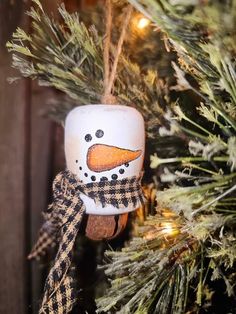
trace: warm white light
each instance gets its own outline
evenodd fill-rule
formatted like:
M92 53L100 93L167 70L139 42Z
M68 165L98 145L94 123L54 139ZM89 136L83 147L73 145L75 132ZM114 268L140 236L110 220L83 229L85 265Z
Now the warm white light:
M179 230L175 227L177 226L171 223L163 223L162 226L162 232L167 235L174 236L178 234L179 232Z
M137 23L137 27L140 29L144 29L146 27L150 24L150 21L146 18L143 17L142 19L141 17Z
M172 234L173 230L172 224L170 223L167 223L163 224L163 232L168 234Z

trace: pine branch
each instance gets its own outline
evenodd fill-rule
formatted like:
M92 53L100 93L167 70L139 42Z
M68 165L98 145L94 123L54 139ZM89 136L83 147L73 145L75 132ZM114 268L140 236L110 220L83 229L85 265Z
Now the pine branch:
M220 232L220 227L223 223L218 216L196 218L195 225L200 227L198 232L195 228L196 234L186 227L190 225L190 221L160 206L158 212L155 216L149 216L142 226L137 227L136 235L122 252L106 251L107 258L111 259L110 263L103 266L107 275L110 279L110 286L103 296L97 300L98 308L98 313L102 312L115 313L158 313L162 314L171 313L184 313L187 311L197 312L198 307L202 306L204 302L210 302L212 294L207 286L205 282L208 277L214 280L221 278L226 282L228 294L232 293L233 278L229 280L221 269L223 265L218 263L220 254L224 254L224 262L229 262L229 257L232 257L232 251L229 253L230 245L220 243L213 243L211 248L208 243L212 235ZM202 230L207 229L208 239L202 238ZM223 245L221 252L216 249ZM194 294L197 302L194 304ZM191 294L191 302L189 298Z
M40 85L52 86L65 93L80 105L87 104L95 104L100 103L103 92L103 80L104 78L102 37L98 35L96 29L92 25L89 29L80 21L77 13L69 14L62 5L59 9L60 16L63 22L60 24L48 16L44 11L40 3L34 0L36 8L32 8L28 14L32 19L32 35L27 35L20 27L13 35L12 41L7 43L8 50L13 53L13 67L19 70L22 76L39 80ZM156 72L150 70L147 74L142 73L138 65L133 63L122 54L118 65L117 76L113 92L120 103L137 107L143 114L148 125L148 129L152 133L153 123L159 123L159 117L162 110L157 100L157 96L160 90L158 78ZM113 57L115 52L113 47Z
M178 241L166 233L165 224L169 221L160 216L149 217L144 226L139 227L137 236L133 238L128 247L124 248L121 252L107 251L107 256L112 259L112 263L105 266L107 275L112 278L111 287L102 298L98 299L99 312L105 311L111 313L161 313L182 313L185 306L185 300L183 297L189 284L187 278L188 267L184 260L185 253L188 249L188 244L190 240L184 235L179 234ZM177 221L174 230L178 231L180 226ZM176 292L177 285L180 291ZM193 252L198 252L196 247ZM178 259L178 263L173 262ZM124 305L124 300L128 301ZM172 303L174 298L176 302ZM180 265L181 258L183 260ZM172 308L172 311L168 311Z
M236 210L236 151L235 88L236 77L234 55L233 29L222 23L222 7L220 3L206 5L206 11L196 5L189 10L189 5L171 5L169 1L137 0L129 0L133 5L166 33L179 58L179 65L173 64L176 75L177 84L171 88L181 93L189 89L201 99L197 108L191 107L194 113L191 117L179 99L165 114L166 124L159 129L159 136L164 138L181 137L188 145L188 150L179 155L161 158L155 154L151 157L151 168L159 168L160 179L167 188L157 192L157 215L148 217L144 228L139 227L139 236L134 238L122 252L106 252L112 259L106 267L106 273L111 280L111 286L104 297L98 300L100 312L105 309L113 313L125 311L125 313L183 313L187 311L198 313L199 309L211 306L212 292L208 285L211 280L223 280L229 298L235 293L234 280L236 273L234 267L236 260L236 226L235 222ZM229 20L233 22L235 1L223 6ZM168 209L173 213L167 221L160 213ZM189 82L185 73L190 74L195 80L194 86ZM212 15L208 12L213 12L219 24L211 23ZM167 232L177 228L172 238ZM163 226L168 226L165 234L163 236ZM214 32L213 36L208 36L212 30L214 25ZM170 236L166 243L166 234Z
M226 94L228 96L228 101L235 103L235 62L231 58L235 53L236 49L234 37L235 33L235 14L236 0L226 3L217 1L202 8L196 5L188 14L189 6L182 4L174 6L170 5L168 1L156 0L158 1L146 0L130 0L129 2L150 19L156 26L161 28L167 35L171 43L179 56L179 62L183 69L194 77L200 86L201 93L197 90L197 94L205 101L207 105L215 107L221 114L232 126L235 130L235 123L230 116L225 105ZM189 86L187 87L196 92L196 89ZM231 24L227 22L226 17L231 21Z
M196 188L174 188L157 192L158 207L156 216L148 216L144 224L136 227L136 234L122 251L106 251L106 257L111 261L103 266L110 281L110 286L103 296L97 300L98 312L121 313L158 313L162 314L171 313L184 313L188 311L197 312L198 307L203 306L204 302L210 304L212 293L209 294L207 282L221 278L224 283L229 297L234 293L234 276L227 276L227 269L232 268L236 261L236 232L235 227L232 223L232 218L236 211L229 207L229 211L224 213L218 211L218 204L211 204L206 212L194 215L194 210L212 200L214 193L219 193L221 187L225 189L227 178L223 178L218 190L213 183ZM229 204L230 198L225 200Z

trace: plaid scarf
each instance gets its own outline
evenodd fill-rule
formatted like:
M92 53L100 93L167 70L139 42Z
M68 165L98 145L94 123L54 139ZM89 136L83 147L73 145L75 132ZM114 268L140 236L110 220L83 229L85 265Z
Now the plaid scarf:
M119 180L103 181L94 183L82 184L74 174L67 170L58 174L55 179L53 185L53 202L43 214L45 221L39 233L39 238L31 253L28 258L30 259L34 258L39 259L51 247L59 244L58 250L52 267L46 280L43 301L39 313L64 314L69 313L77 299L78 288L76 290L76 276L73 274L74 268L72 264L73 253L73 249L76 237L78 233L81 222L86 210L80 195L82 193L93 199L96 204L102 204L103 207L110 204L117 208L123 208L131 205L135 207L140 201L143 205L144 199L141 188L141 178L132 177Z

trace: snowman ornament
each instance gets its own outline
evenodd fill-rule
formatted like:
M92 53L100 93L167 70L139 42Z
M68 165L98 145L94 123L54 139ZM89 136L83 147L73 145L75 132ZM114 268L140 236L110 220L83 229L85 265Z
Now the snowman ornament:
M145 140L144 121L142 116L136 109L121 105L87 105L74 108L68 115L65 124L65 152L67 169L77 176L81 184L104 181L119 180L133 176L140 177L144 160ZM109 204L104 207L99 204L95 204L94 200L90 198L85 194L81 194L81 198L85 204L87 217L86 235L93 240L100 240L104 238L112 238L123 230L127 222L128 212L134 211L140 204L135 207L132 204L122 208L117 208Z

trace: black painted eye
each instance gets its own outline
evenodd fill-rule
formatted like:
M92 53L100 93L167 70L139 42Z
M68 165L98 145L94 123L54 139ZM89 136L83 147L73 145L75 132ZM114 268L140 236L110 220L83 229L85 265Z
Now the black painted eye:
M85 137L85 141L88 142L92 140L92 138L91 134L86 134Z
M97 130L95 134L97 138L99 138L103 137L104 133L104 131L100 129L98 130Z
M101 177L100 181L108 181L108 178L106 177Z
M119 169L119 173L122 174L125 172L124 169Z
M116 174L114 174L111 176L113 180L116 180L118 177L118 175Z
M79 170L82 170L82 167L80 165Z
M85 175L83 176L88 177L88 174L86 173L83 174Z
M125 163L125 167L129 167L129 163Z
M91 176L91 180L94 181L96 181L96 177L95 176Z
M78 160L76 160L76 163L78 163Z

